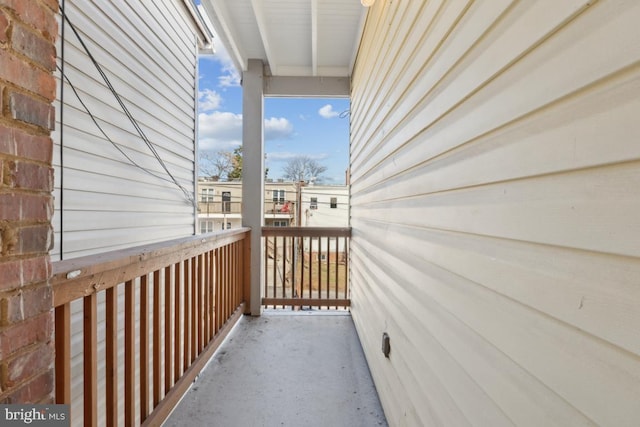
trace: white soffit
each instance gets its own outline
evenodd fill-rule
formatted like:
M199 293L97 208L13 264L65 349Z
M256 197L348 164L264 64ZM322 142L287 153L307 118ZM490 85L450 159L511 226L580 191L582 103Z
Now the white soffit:
M360 39L363 23L368 9L361 5L360 0L202 0L202 4L211 18L221 43L227 48L237 68L244 71L250 58L260 59L264 62L267 73L273 76L349 77L351 69Z

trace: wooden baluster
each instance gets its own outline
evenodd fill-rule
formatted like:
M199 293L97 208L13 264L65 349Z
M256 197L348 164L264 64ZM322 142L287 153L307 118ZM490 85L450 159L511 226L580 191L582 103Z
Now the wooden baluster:
M283 248L282 255L282 283L283 293L282 297L287 299L287 293L286 280L288 276L287 271L286 264L288 256L287 251L287 237L282 236L282 241Z
M70 302L56 307L55 312L55 349L56 353L55 360L55 398L57 404L71 404L71 339Z
M240 304L241 300L240 298L242 282L241 278L242 276L242 267L241 263L242 257L242 247L240 242L234 242L235 252L235 257L234 261L235 271L234 275L236 284L234 288L234 310Z
M124 389L125 409L125 417L124 424L130 426L135 424L136 415L135 414L135 291L133 281L127 281L125 284L125 358L124 362L125 366L125 385Z
M198 337L198 327L197 323L198 319L198 287L197 264L197 257L193 257L191 260L191 350L190 365L195 360L197 353Z
M212 340L215 335L215 266L214 262L215 262L214 250L210 250L208 255L209 257L209 298L209 340Z
M204 331L204 292L203 288L204 284L204 259L201 253L197 258L197 276L196 285L197 293L196 291L197 315L197 356L202 352L204 339L203 335Z
M153 350L153 407L155 408L161 400L162 393L161 386L161 347L160 343L161 339L161 321L162 317L161 308L161 291L160 282L161 278L160 269L153 272L153 338L152 342Z
M270 238L268 237L264 237L264 261L263 259L264 270L263 274L265 279L264 282L264 287L263 294L266 296L270 295L269 294L268 283L269 271L268 264L269 266L268 259L269 246ZM275 262L275 257L274 260Z
M336 252L335 261L334 259L335 279L335 289L334 298L338 299L339 295L338 287L339 281L339 250L339 246L340 238L336 236L335 254Z
M105 328L106 364L106 425L109 427L118 425L118 337L117 319L118 315L117 304L117 286L113 286L105 291L106 301Z
M172 285L171 281L172 277L171 266L166 266L164 272L164 289L165 293L164 310L164 383L164 394L166 395L173 384L172 381L172 371L173 349L172 343L173 327L173 318L174 302L172 298Z
M149 313L149 298L148 275L145 275L140 278L140 415L141 421L145 420L149 413Z
M349 239L348 237L344 237L344 247L345 261L344 288L344 298L347 299L348 297L348 270L349 272L348 263L348 255Z
M182 314L181 310L182 304L183 275L182 262L179 262L174 265L174 316L175 320L174 327L174 384L181 377L182 371L182 336L183 324L181 324Z
M183 303L184 311L184 332L183 343L184 347L183 356L183 372L186 371L190 364L190 339L191 335L190 320L190 306L191 296L190 275L189 260L185 260L183 264L184 268L184 305Z
M330 247L331 243L331 238L327 237L326 244L326 263L325 261L326 267L326 292L325 296L328 300L330 297L330 271L331 249ZM327 310L331 307L327 306Z
M233 306L232 300L233 278L232 274L233 272L232 246L227 244L227 291L226 310L225 323L230 317L233 311L232 304Z
M251 293L251 285L250 281L251 275L251 251L250 238L246 236L246 238L242 240L243 255L242 260L243 279L242 301L245 302L245 313L250 313L251 311L250 297Z
M207 252L203 254L202 259L203 264L202 267L202 290L203 290L201 303L202 307L202 334L203 346L207 345L209 341L209 317L210 313L209 298L209 253Z
M322 263L321 258L321 247L322 237L318 236L317 255L317 267L318 271L317 272L318 294L318 298L321 299L322 297L322 280L321 267ZM318 306L319 309L322 306Z
M215 296L215 313L216 323L215 328L216 334L220 329L222 323L221 320L222 307L221 309L222 300L221 293L222 271L222 252L220 248L216 248L216 273Z
M97 297L95 292L83 298L84 305L83 316L83 328L84 342L83 346L84 366L84 426L97 426Z

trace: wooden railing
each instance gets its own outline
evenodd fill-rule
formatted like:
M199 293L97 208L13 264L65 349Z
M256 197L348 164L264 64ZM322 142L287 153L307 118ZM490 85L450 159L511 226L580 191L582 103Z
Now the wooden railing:
M348 282L348 254L351 228L301 227L263 227L265 279L263 305L278 307L315 307L319 308L346 307L350 305Z
M71 417L74 425L97 426L99 414L106 426L125 425L159 425L168 415L246 308L244 302L250 285L244 267L249 268L249 230L245 228L197 236L130 249L56 262L53 267L53 293L55 309L55 390L56 402L71 404ZM72 340L82 342L81 346L74 345L74 353L81 349L80 355L72 354ZM77 376L81 377L81 387L72 390L72 383L77 384ZM73 407L83 414L83 419L78 419ZM99 354L99 341L104 344Z

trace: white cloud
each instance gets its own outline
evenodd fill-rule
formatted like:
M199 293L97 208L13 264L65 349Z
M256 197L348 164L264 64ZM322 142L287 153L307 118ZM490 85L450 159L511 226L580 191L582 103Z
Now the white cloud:
M219 62L222 66L222 74L218 78L218 86L223 88L240 86L241 79L240 74L236 69L228 51L222 43L215 30L213 30L215 54L211 58Z
M273 117L265 120L264 126L265 140L269 140L286 138L290 137L293 132L293 125L285 118L277 118Z
M238 114L227 112L213 111L199 114L199 148L204 151L213 150L231 150L242 144L242 114ZM273 117L265 120L265 140L279 139L289 137L293 132L293 125L285 118L277 118Z
M322 117L326 119L329 119L334 118L339 116L339 113L333 110L333 108L331 104L327 104L318 110L318 114Z
M199 92L199 107L200 111L205 112L209 112L217 109L221 106L222 102L222 98L220 94L213 90L209 89L205 89Z
M242 115L229 112L223 112L215 111L210 113L203 113L199 114L199 146L200 150L231 150L241 144L242 138Z
M239 73L232 67L228 68L223 66L223 75L218 76L218 83L219 87L225 88L230 87L236 87L240 86L241 79Z

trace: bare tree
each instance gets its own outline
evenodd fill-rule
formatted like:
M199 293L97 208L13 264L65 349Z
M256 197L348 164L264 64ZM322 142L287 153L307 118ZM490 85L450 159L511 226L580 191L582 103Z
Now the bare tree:
M308 156L304 155L300 155L289 159L283 169L284 178L294 181L303 181L308 182L313 179L317 182L322 181L322 175L327 169L327 168Z
M201 152L199 158L200 162L199 167L201 174L210 177L226 178L229 173L234 170L234 153L220 150L215 152Z

